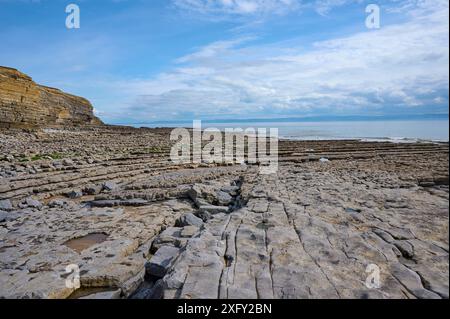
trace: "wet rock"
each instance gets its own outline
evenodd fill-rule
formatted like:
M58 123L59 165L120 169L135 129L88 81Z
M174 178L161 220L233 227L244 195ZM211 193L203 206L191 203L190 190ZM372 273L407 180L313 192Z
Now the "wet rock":
M154 287L154 283L149 281L143 281L141 285L137 288L137 290L133 292L131 296L128 298L132 299L139 300L151 299L150 296L152 291L152 287Z
M162 299L164 295L165 287L165 286L164 282L160 279L154 283L148 284L150 283L145 283L144 282L145 286L139 288L137 292L130 298L132 299L144 300L151 299Z
M165 285L164 281L162 280L158 280L148 293L147 295L147 299L161 299L164 297Z

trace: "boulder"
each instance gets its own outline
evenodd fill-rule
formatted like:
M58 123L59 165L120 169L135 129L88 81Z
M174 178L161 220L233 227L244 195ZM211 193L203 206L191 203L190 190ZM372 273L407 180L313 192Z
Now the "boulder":
M65 166L73 166L74 164L73 160L69 159L65 159L62 161L62 165Z
M159 249L164 246L170 246L179 247L180 245L180 241L182 228L178 227L169 227L166 229L156 237L152 244L151 252L155 252Z
M221 188L221 191L225 192L231 195L232 196L236 196L238 194L239 188L238 186L225 186Z
M230 193L236 194L238 188L232 186L219 189L216 187L210 185L200 184L195 184L188 190L187 195L198 207L208 205L228 206L232 203L233 199L232 195ZM224 191L223 189L227 190L229 191Z
M99 194L102 190L102 185L89 185L83 189L83 192L87 195L95 195Z
M217 201L218 205L222 206L226 206L231 204L233 200L233 197L228 193L223 191L219 191L216 193L217 197Z
M212 218L211 214L209 212L205 211L199 211L194 214L201 219L202 219L203 222L206 222Z
M31 198L27 198L24 203L25 203L26 207L37 208L41 208L43 206L41 202L37 200L35 200Z
M79 198L83 196L83 192L80 190L73 190L65 195L68 196L66 197L73 199Z
M8 199L4 200L0 200L0 210L7 211L13 210L13 207L10 200Z
M116 183L110 181L103 183L102 189L105 191L113 191L117 189L118 187Z
M145 266L147 274L158 278L163 278L172 264L175 259L178 255L180 250L178 248L171 246L162 246Z
M177 227L192 226L201 227L203 224L203 220L196 216L192 213L187 213L180 217L176 222L175 226Z
M189 198L199 206L205 203L204 201L205 201L210 204L212 204L216 201L217 197L215 188L209 185L199 184L195 184L188 190L187 194Z
M54 208L58 207L63 208L67 206L67 202L63 200L56 199L51 201L48 204L49 207Z

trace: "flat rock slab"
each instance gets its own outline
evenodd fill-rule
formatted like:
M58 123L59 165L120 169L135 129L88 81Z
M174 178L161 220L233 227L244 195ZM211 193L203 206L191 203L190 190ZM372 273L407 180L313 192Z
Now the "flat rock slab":
M197 228L202 226L203 224L203 220L196 216L192 213L187 213L189 214L185 214L177 220L175 226L179 227L190 226L196 226Z

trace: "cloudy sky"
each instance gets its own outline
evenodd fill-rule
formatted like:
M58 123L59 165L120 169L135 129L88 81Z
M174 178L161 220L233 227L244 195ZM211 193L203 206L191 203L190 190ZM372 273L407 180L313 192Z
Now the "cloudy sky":
M36 82L55 87L88 98L101 118L110 123L141 123L161 120L224 119L299 117L317 115L375 115L448 113L449 97L449 49L448 0L147 0L86 0L82 1L44 0L0 0L0 64L17 68L33 77ZM81 12L81 29L67 29L65 7L71 3L79 4ZM365 6L375 2L381 9L381 25L379 29L367 29Z

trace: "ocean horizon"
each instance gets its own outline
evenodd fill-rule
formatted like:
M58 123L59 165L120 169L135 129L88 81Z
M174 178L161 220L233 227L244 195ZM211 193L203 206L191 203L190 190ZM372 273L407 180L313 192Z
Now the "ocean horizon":
M211 128L216 128L220 130L227 128L240 128L244 129L249 128L278 128L280 138L298 140L334 140L353 139L373 141L411 142L424 141L449 142L449 120L448 119L428 120L362 120L316 121L292 121L288 122L280 121L251 121L246 122L236 121L216 121L208 120L202 122L202 129ZM152 128L165 127L181 127L192 128L192 122L186 121L176 121L172 122L162 122L131 124L123 124L137 128L142 127Z

